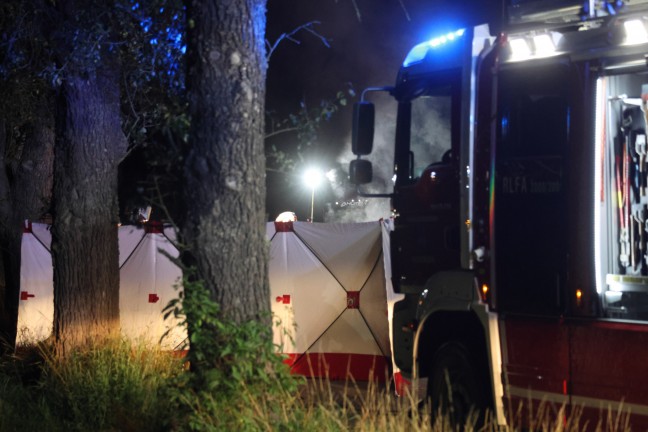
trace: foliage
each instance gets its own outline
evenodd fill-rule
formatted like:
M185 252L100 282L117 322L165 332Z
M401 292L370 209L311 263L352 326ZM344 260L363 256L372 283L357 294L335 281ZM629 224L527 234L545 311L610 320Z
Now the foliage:
M0 118L7 123L7 146L5 156L10 169L16 169L13 165L19 160L31 123L39 121L39 108L50 89L49 84L43 79L42 72L50 67L48 54L49 46L42 32L42 25L46 20L32 2L13 0L6 0L0 4Z
M338 112L341 108L347 106L349 99L356 95L352 85L348 82L346 91L338 91L333 99L322 99L317 107L309 107L306 102L302 101L297 112L279 118L271 111L266 114L267 131L266 136L266 150L267 164L270 170L289 172L294 171L297 165L304 162L304 151L314 146L317 142L320 129L324 123L331 120L332 116ZM294 148L286 149L285 140L279 146L273 137L284 134L294 134L296 141ZM297 155L289 157L289 153Z
M177 169L180 147L186 143L189 121L186 113L184 57L186 47L184 6L182 0L118 0L109 4L94 0L79 4L66 19L62 11L62 2L43 2L39 0L5 0L0 5L0 117L7 123L7 140L6 159L10 168L18 163L30 122L38 121L39 112L44 109L54 112L53 101L42 96L51 94L65 79L71 66L79 67L89 72L106 57L118 54L121 77L121 96L122 128L129 141L129 153L135 149L142 149L144 159L154 165L150 170L140 164L129 171L150 173L147 182L149 186L157 181L166 189L178 182ZM120 192L128 191L125 197L126 205L140 205L156 195L127 181ZM134 188L139 188L139 196L133 197Z
M180 410L186 417L186 423L191 430L258 430L256 410L262 409L270 413L280 410L282 402L287 395L295 395L300 379L291 376L281 356L276 354L272 341L272 330L265 320L246 322L240 325L220 319L219 306L210 298L209 293L201 281L190 281L193 271L185 271L182 290L178 299L171 302L167 308L167 316L172 313L183 319L190 336L190 347L187 357L192 373L183 375L178 383L176 397Z
M131 146L142 144L152 132L168 127L173 117L184 111L184 55L186 48L184 37L184 7L181 0L152 0L141 3L135 0L118 0L108 7L104 2L92 1L74 10L74 16L66 20L53 2L7 0L0 7L0 79L10 84L0 89L13 92L10 106L0 100L0 114L22 121L30 116L33 110L33 93L55 88L63 81L71 65L91 71L102 62L103 57L118 53L123 76L122 109L124 116L124 131L129 138Z
M126 42L122 49L122 60L125 64L124 71L122 107L125 114L124 130L133 146L139 145L146 146L156 134L165 133L170 130L185 138L188 128L185 121L177 122L177 117L186 118L185 83L185 65L184 56L186 51L184 6L180 0L158 0L142 2L135 0L126 0L120 5L127 20L121 26L122 36Z

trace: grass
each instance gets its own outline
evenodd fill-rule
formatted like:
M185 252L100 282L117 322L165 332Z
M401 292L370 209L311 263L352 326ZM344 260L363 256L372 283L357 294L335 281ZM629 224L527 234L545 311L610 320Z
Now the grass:
M116 342L107 346L92 347L62 360L52 357L44 347L37 347L2 361L0 369L0 431L257 431L447 431L453 429L446 417L437 416L432 420L428 409L413 397L395 398L385 385L377 383L333 382L323 379L306 379L271 373L269 379L293 380L292 385L239 382L231 387L232 391L196 389L188 385L190 374L182 360L158 350L131 346L124 342ZM566 416L566 408L545 403L529 414L529 408L521 405L509 418L510 430L519 430L524 416L532 418L532 430L546 431L629 430L628 418L621 413L608 411L595 426L583 422L578 408ZM489 414L482 431L502 430ZM475 430L474 424L469 421L462 430Z
M165 353L143 347L132 347L124 342L116 342L106 346L89 348L82 352L77 352L64 360L55 359L44 346L32 347L11 358L4 359L0 376L0 431L105 431L110 430L133 431L158 431L172 428L173 415L168 414L172 411L174 403L171 397L171 384L183 371L181 361Z

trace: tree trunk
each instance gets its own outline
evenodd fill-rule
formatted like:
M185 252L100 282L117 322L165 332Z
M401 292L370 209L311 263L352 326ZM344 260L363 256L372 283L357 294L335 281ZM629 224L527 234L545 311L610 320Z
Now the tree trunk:
M102 53L102 62L96 69L86 70L70 65L62 87L60 116L57 120L58 135L55 152L54 205L54 221L52 231L52 252L54 268L54 337L63 354L72 349L115 336L119 331L119 296L117 172L118 162L125 156L127 144L121 128L118 75L114 64L105 58L111 54Z
M14 206L16 217L19 222L25 219L37 220L50 211L53 181L55 132L54 105L54 97L49 92L38 100L38 104L34 109L32 121L28 128L27 140L22 150L20 160L14 175Z
M28 123L21 127L26 136L21 151L11 151L18 155L18 160L10 161L4 157L8 153L4 123L0 127L0 209L0 238L2 261L0 282L0 300L1 308L0 331L4 340L12 347L15 343L20 284L21 248L21 239L24 219L38 220L49 210L52 192L54 153L54 127L53 100L50 93L41 92L41 96L35 100L34 110Z
M12 277L15 270L15 266L12 259L16 252L11 233L11 222L13 213L11 188L9 180L8 169L6 157L7 147L6 121L0 118L0 221L0 266L0 310L2 314L0 318L0 337L12 345L15 338L15 329L16 325L13 312L10 305L12 301L10 297L12 289L16 285Z
M267 248L265 240L265 163L263 142L266 63L264 41L266 0L227 1L213 0L191 0L187 6L188 30L188 95L191 118L190 143L185 160L185 196L188 211L181 230L197 270L197 277L205 283L215 301L219 303L223 317L238 323L253 319L262 319L269 323L269 289L267 275Z

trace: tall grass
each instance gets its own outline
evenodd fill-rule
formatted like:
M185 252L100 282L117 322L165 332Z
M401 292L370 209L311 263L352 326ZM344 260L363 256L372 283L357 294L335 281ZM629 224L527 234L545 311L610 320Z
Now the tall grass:
M233 380L227 389L219 388L211 390L190 385L193 372L184 367L183 360L158 350L131 346L124 342L116 342L105 346L90 347L63 360L53 357L42 347L31 351L30 355L4 359L0 372L0 431L286 431L449 431L457 428L445 416L435 415L433 419L427 406L411 395L399 399L382 383L333 382L326 379L304 379L280 373L269 373L265 384ZM604 411L598 424L586 424L581 417L581 410L543 403L533 411L528 403L511 410L508 430L521 430L523 418L531 419L530 429L541 431L629 431L628 417L621 411ZM481 431L502 431L488 413ZM476 430L474 417L460 428L465 431Z
M143 431L159 431L173 428L173 408L175 403L172 397L173 383L182 372L182 361L168 354L142 346L134 348L122 340L74 352L66 359L58 359L44 346L33 347L16 356L3 360L0 375L0 431L96 431L100 430Z
M166 313L181 319L190 331L191 349L185 360L157 349L120 340L86 348L60 358L53 355L46 345L35 346L18 355L0 360L0 431L71 431L236 431L399 431L416 432L421 431L476 430L477 416L470 417L465 425L452 425L448 417L433 412L412 395L397 399L389 390L375 382L360 384L351 381L341 384L324 379L309 380L291 375L272 345L271 328L262 320L237 324L222 318L219 309L202 283L185 278L179 298L170 303ZM604 412L596 426L582 422L578 409L567 413L565 406L555 409L551 404L542 404L535 412L523 407L510 409L509 430L517 430L529 423L531 430L554 431L577 431L590 430L623 431L630 429L624 412ZM500 431L492 416L487 412L483 431ZM184 367L187 360L191 363L191 368Z

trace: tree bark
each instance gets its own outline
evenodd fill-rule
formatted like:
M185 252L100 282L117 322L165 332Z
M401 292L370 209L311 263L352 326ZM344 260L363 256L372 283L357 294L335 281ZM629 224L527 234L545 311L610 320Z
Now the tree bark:
M9 179L6 156L7 144L6 121L0 117L0 220L3 221L0 225L0 308L2 314L0 318L0 337L4 339L8 344L13 345L15 340L15 329L16 325L13 312L9 306L11 303L10 293L16 284L12 278L15 267L12 257L16 252L15 242L12 238L11 231L11 222L13 213L11 189Z
M118 73L114 63L106 58L111 55L106 53L97 69L86 70L71 66L63 83L60 101L60 116L57 120L58 137L55 150L54 217L52 232L52 251L54 270L54 337L63 355L70 350L119 335L119 296L117 166L127 151L127 143L121 128Z
M24 220L39 220L50 208L52 190L54 154L54 129L53 98L49 92L40 92L40 96L33 100L34 104L30 119L21 127L26 137L19 152L14 149L11 153L17 155L17 160L10 160L5 157L9 152L4 120L0 125L0 221L0 239L2 261L0 282L0 335L10 347L15 344L20 285L21 249L21 240ZM16 143L11 144L16 147Z
M266 64L264 40L266 0L227 1L215 0L190 0L187 5L188 31L188 95L191 118L190 142L184 166L187 213L181 230L197 272L197 277L205 283L215 301L219 303L223 317L238 323L253 319L269 320L269 288L267 276L267 248L265 240L265 162L263 141Z

